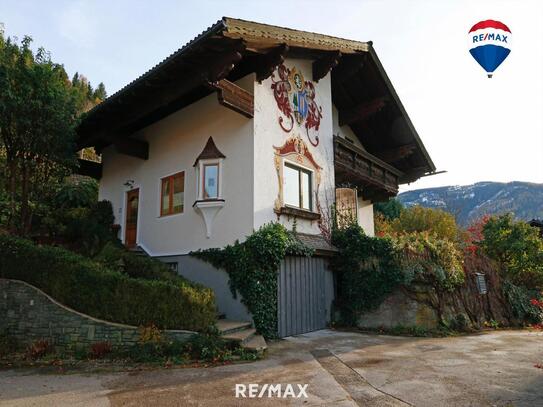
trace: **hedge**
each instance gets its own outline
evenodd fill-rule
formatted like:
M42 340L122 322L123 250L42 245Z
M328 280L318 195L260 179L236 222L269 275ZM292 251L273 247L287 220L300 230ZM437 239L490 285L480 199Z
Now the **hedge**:
M152 323L162 329L183 329L201 331L213 324L216 316L215 311L214 296L211 290L179 278L173 281L149 280L134 278L120 272L111 270L103 265L64 249L50 246L38 246L27 240L3 234L0 238L0 277L5 278L22 280L39 288L61 303L78 311L100 319L139 326Z

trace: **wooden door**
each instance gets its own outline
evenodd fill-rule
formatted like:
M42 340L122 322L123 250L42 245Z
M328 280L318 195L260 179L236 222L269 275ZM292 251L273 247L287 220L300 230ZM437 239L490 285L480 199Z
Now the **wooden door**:
M125 245L130 248L136 246L137 230L138 213L139 201L139 189L135 189L128 192L126 201L127 203L126 221L125 232Z
M300 334L326 328L331 319L331 307L334 297L334 280L332 272L328 269L326 259L319 257L308 257L288 256L281 262L278 277L278 334L280 338L288 336Z

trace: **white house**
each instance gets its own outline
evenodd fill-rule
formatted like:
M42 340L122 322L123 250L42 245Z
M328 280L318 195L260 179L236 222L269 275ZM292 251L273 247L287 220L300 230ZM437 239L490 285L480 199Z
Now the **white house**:
M328 242L334 204L342 216L355 216L368 235L373 235L373 203L397 194L399 184L413 181L436 170L387 76L370 42L360 42L229 18L224 18L189 43L90 111L79 129L80 147L93 146L102 154L101 166L82 162L82 171L100 178L99 198L111 201L120 230L119 237L127 247L138 248L169 263L182 274L215 289L219 309L232 318L250 318L244 306L230 294L225 273L187 255L193 250L222 247L243 239L264 224L275 221L297 231L303 240L317 248L317 256L330 255L334 250ZM326 295L322 295L323 323L329 319L334 280L325 273ZM296 290L295 282L289 282L284 290ZM326 262L322 261L306 267L325 267ZM297 332L285 328L284 334Z

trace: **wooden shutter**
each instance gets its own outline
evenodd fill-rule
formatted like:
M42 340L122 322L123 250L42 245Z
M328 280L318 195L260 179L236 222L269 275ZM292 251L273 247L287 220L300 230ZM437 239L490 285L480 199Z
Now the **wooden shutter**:
M357 194L356 189L348 188L336 188L336 220L338 227L346 227L351 223L357 221Z

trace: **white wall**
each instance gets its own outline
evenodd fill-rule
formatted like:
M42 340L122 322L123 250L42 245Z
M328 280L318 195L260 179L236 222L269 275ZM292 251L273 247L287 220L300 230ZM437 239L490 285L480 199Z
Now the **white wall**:
M99 196L112 202L117 223L123 227L120 236L124 238L125 210L124 205L127 188L123 184L128 180L135 180L135 186L140 186L140 200L138 222L138 243L152 255L184 254L193 250L224 246L232 243L237 239L243 240L253 229L253 172L253 121L220 105L215 94L211 95L141 130L137 136L149 141L149 160L143 160L116 153L112 146L105 149L102 156L103 176L100 182ZM216 145L226 157L223 162L222 192L226 203L214 219L212 236L207 239L203 217L192 207L197 195L197 183L194 162L211 135ZM185 170L185 186L184 213L160 218L160 178ZM241 81L253 82L252 76Z
M307 137L305 127L295 122L292 131L288 133L282 130L278 122L280 112L271 89L272 79L268 78L259 84L255 81L254 152L254 225L255 229L266 223L278 220L277 215L274 211L274 204L279 192L279 183L274 160L275 154L274 146L279 147L283 145L288 138L294 135L299 135L308 147L315 160L322 168L319 198L322 207L327 213L334 200L334 167L333 144L332 111L330 73L326 77L315 83L316 95L315 99L318 105L322 107L322 116L319 131L309 130L312 137L319 136L319 143L317 147L312 146ZM289 68L295 67L302 72L305 80L312 80L312 61L304 60L286 59L284 65ZM305 233L320 234L317 222L304 219L297 219L297 231ZM279 221L291 230L293 224L292 220L284 215L280 215Z
M369 201L364 200L360 197L358 197L358 223L362 228L367 235L372 237L375 235L374 220L373 204Z

